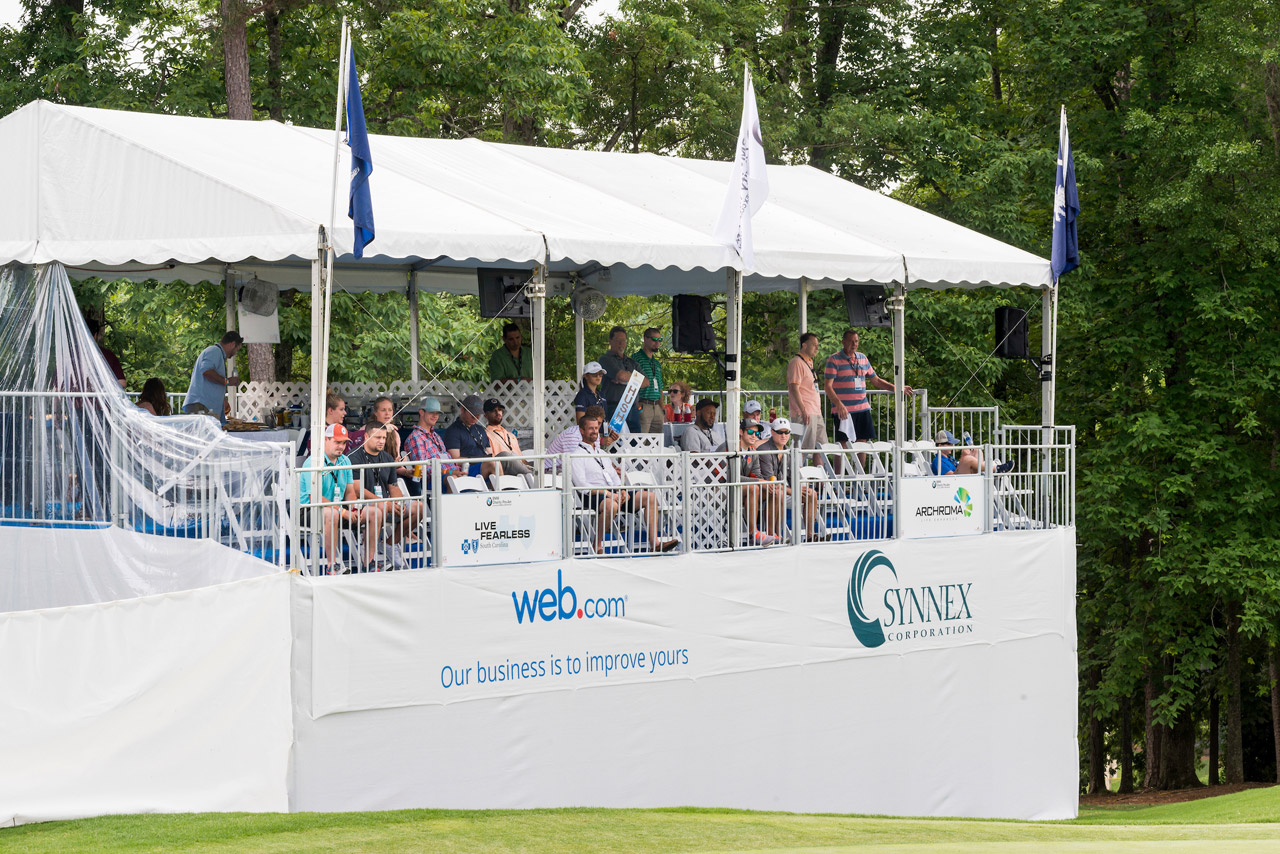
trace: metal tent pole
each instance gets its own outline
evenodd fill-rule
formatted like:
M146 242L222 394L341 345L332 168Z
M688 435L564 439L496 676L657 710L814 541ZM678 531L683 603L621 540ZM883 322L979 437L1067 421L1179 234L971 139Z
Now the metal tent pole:
M419 320L419 298L416 280L417 275L416 271L410 270L407 275L408 279L409 325L410 334L411 380L416 384L420 381ZM416 387L413 393L417 393Z
M573 312L574 320L575 348L576 370L575 380L580 380L585 367L585 326L583 318L575 311Z
M904 282L895 284L893 297L888 301L893 319L893 339L894 413L893 492L894 538L902 538L902 525L900 479L903 462L903 448L906 424L904 387L905 383L905 311L906 269L904 260Z
M311 346L310 425L311 434L310 444L312 461L319 455L323 461L326 380L324 359L317 346L323 347L325 324L324 305L322 297L326 273L327 239L325 229L322 225L318 230L316 257L312 261L311 294ZM310 558L312 575L319 565L322 524L317 524L316 514L311 514ZM313 476L309 479L313 485L318 484L318 479ZM300 550L300 543L294 543L295 550ZM300 554L295 564L301 566ZM300 501L300 493L293 498Z
M801 277L799 281L798 298L798 316L799 334L802 334L808 330L808 300L810 288L810 283L807 277Z
M726 307L726 410L724 414L726 447L729 457L730 482L728 511L730 547L737 548L741 513L741 499L738 484L740 470L738 425L741 411L741 339L743 274L741 270L727 269L726 274L727 297Z
M236 310L236 295L230 265L225 265L224 270L224 288L226 319L225 331L238 330L238 320ZM236 417L238 413L236 388L228 384L227 393L231 416ZM235 374L235 361L233 357L224 367L226 378ZM216 413L217 417L221 418L222 413Z
M533 399L532 403L533 455L540 456L544 453L545 445L546 412L545 353L545 320L546 282L549 263L549 258L544 257L544 263L538 265L532 282L527 289L532 311L533 363L532 394Z

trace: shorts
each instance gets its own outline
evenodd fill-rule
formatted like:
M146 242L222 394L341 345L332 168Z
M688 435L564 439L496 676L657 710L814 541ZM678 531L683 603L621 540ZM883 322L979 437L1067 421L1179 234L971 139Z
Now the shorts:
M805 424L805 429L800 441L800 449L805 450L817 449L819 445L827 442L825 417L819 416L812 416Z
M605 494L601 492L586 492L581 494L582 503L585 508L594 511L598 511L600 504L604 501ZM632 491L628 491L624 493L621 505L621 510L627 510L631 505L635 498L636 492ZM611 493L615 493L619 490L607 490Z
M311 511L318 508L310 507L302 507L300 510L300 526L310 528L311 526ZM340 528L349 529L354 529L356 524L354 521L344 516L341 520Z
M843 431L836 429L835 434L837 441L851 443L857 441L871 442L875 440L877 436L871 411L869 409L850 413L853 424L855 436L846 436Z

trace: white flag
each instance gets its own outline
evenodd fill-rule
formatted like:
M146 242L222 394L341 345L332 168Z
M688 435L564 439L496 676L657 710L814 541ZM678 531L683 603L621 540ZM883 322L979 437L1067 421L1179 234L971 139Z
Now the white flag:
M714 235L716 240L737 250L746 271L754 270L751 218L768 198L769 190L762 136L750 70L744 65L744 103L735 156L734 169Z

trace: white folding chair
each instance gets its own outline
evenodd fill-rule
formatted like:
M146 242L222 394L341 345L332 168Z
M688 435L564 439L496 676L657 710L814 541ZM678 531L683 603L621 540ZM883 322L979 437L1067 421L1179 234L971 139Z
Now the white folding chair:
M528 489L528 483L524 476L520 475L503 475L495 474L490 476L490 483L492 491L498 492L503 491L516 491Z
M836 494L824 468L820 466L802 466L799 471L801 484L810 484L817 492L817 522L820 534L825 531L828 536L841 533L852 539L852 529L849 518L850 512L849 503ZM828 512L835 513L834 525L828 522Z
M450 475L447 479L450 486L450 490L455 494L486 492L490 491L483 477L479 476L456 476Z

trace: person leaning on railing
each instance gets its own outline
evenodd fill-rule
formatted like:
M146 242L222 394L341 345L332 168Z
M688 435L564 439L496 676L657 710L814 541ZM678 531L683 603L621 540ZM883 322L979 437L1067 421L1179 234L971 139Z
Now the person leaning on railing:
M462 467L451 462L452 458L445 446L443 438L436 428L441 412L441 405L437 398L429 397L424 399L419 409L419 423L405 441L405 454L408 460L417 463L428 464L433 459L443 460L440 466L442 477L462 475ZM414 465L412 471L412 477L406 482L411 495L430 494L430 489L424 486L424 478L430 475L429 465Z
M767 508L767 523L771 532L780 533L785 515L785 499L792 494L793 484L801 490L800 495L806 529L810 540L816 539L816 513L817 495L815 490L794 480L789 453L760 454L760 470L762 479L769 482L769 490L766 496ZM791 436L791 424L787 418L777 418L771 424L770 440L763 446L763 450L785 452Z
M305 527L313 527L318 519L322 527L324 559L317 562L318 574L341 574L346 571L340 557L339 533L342 528L357 528L364 519L362 511L339 505L346 497L353 480L350 461L342 452L349 438L346 430L340 423L326 427L324 442L323 472L302 471L299 481L300 503L300 522ZM315 474L320 476L321 487L318 494L313 494L312 481ZM309 469L316 465L312 457L307 457L302 469Z
M584 506L597 512L594 548L597 555L603 552L603 533L610 529L616 515L624 510L645 513L649 546L652 551L669 551L678 545L678 540L672 539L659 542L657 538L659 517L656 495L646 490L624 490L612 458L601 450L597 444L604 412L596 412L592 406L579 421L581 439L571 463L571 479Z
M752 453L762 444L760 422L753 418L744 418L740 423L739 445L742 451L739 466L739 479L744 485L742 493L749 543L764 546L769 546L779 542L780 538L776 534L760 530L758 526L759 511L769 489L768 485L762 482L761 474L760 455Z

